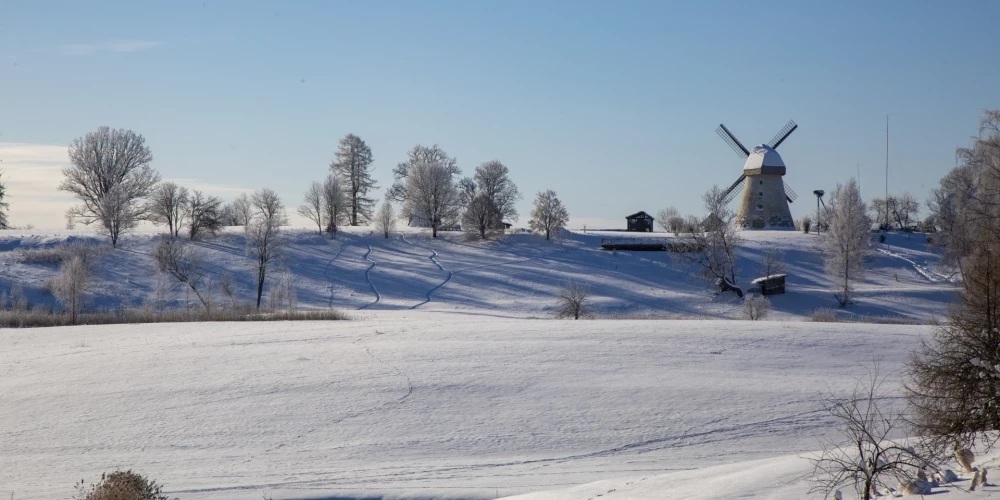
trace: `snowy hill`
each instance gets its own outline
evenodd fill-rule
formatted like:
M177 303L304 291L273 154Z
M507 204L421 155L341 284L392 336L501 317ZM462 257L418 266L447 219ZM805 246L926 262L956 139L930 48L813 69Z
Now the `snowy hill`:
M413 311L372 311L355 321L275 323L125 325L0 331L0 497L22 500L68 498L73 482L119 467L132 467L160 480L180 499L315 498L491 498L625 477L608 488L585 486L550 498L588 498L600 488L636 492L630 498L646 498L626 482L645 477L658 481L656 498L736 498L740 496L690 494L706 487L697 469L814 451L820 437L832 437L832 424L822 408L827 394L849 392L861 367L877 355L895 385L909 349L931 326L780 322L607 320L597 321L524 320ZM785 482L803 466L789 463L787 468L732 469L752 471L754 490L769 481ZM792 483L783 495L763 498L805 498L801 483Z
M590 289L598 316L689 318L738 318L738 302L715 296L710 288L695 278L693 269L675 256L662 252L611 252L599 250L601 236L621 236L629 233L573 232L552 243L530 234L513 234L498 242L466 242L460 233L442 233L441 239L431 239L427 231L407 229L386 240L367 228L349 228L334 241L303 230L289 231L289 245L282 264L293 277L300 307L382 310L486 311L507 316L544 317L552 315L558 290L567 282L581 283ZM857 303L845 314L857 316L898 316L920 321L943 314L954 295L955 285L935 272L938 257L926 247L923 235L894 235L868 260L869 274L858 286ZM794 232L744 232L748 240L739 263L744 285L759 275L759 262L765 247L774 246L783 252L789 273L787 295L772 297L773 320L807 317L816 309L836 307L823 266L818 237ZM104 256L96 285L96 306L113 307L123 300L143 305L159 294L179 306L194 300L183 289L156 273L151 253L160 236L154 233L130 236L119 249ZM56 245L63 241L89 237L68 231L43 234L26 231L0 234L0 290L18 281L30 288L33 302L53 303L44 286L57 271L56 267L20 262L20 251ZM252 275L242 234L236 229L211 240L194 243L202 253L210 275L218 278L230 272L241 285L243 300L252 299ZM659 232L650 236L670 237Z

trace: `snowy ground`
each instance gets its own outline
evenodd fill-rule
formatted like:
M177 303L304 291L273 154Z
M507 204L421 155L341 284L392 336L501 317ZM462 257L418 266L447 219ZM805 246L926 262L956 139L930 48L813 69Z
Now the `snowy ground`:
M763 498L804 498L805 482L791 482L807 466L787 455L814 450L820 437L831 437L832 425L822 408L825 396L850 390L862 366L877 356L895 385L908 350L931 327L829 323L623 320L573 321L506 319L414 311L361 312L357 321L247 324L182 324L11 330L0 331L0 493L20 499L68 498L73 482L119 467L133 467L165 482L172 495L187 499L298 498L426 497L489 498L612 480L538 498L588 498L600 489L619 489L626 498L737 498L730 493L709 495L703 476L723 471L750 475L742 487L776 492ZM647 477L649 489L633 486Z
M426 230L407 229L387 240L365 228L350 228L335 241L302 230L289 232L289 244L282 265L293 275L300 307L378 310L422 310L483 313L516 317L550 317L556 305L555 296L566 282L578 282L590 288L597 316L683 318L739 318L739 302L714 296L710 288L695 278L695 270L674 255L663 252L609 252L600 250L601 236L631 236L637 233L568 233L565 238L550 242L530 234L513 234L498 242L467 242L459 233L444 233L435 241ZM920 321L943 315L954 296L955 284L937 271L938 257L926 246L923 235L891 235L888 245L881 245L869 260L866 280L857 286L856 305L844 314L855 316L901 316ZM817 236L785 231L744 232L747 242L739 262L744 285L759 275L759 260L765 246L779 247L788 266L787 294L772 298L773 319L782 320L808 317L815 309L836 307ZM172 283L165 276L157 275L150 255L159 238L155 233L128 237L120 249L104 257L97 285L97 306L113 306L124 299L134 304L146 303ZM53 303L45 284L58 272L54 266L22 263L18 258L21 250L55 245L80 236L71 232L36 234L29 231L0 233L0 291L18 281L30 288L33 302ZM236 230L211 240L196 243L213 278L231 272L241 284L243 300L251 300L253 278L242 235ZM168 293L176 307L195 300L175 284Z
M73 482L119 467L132 467L165 482L172 495L182 499L305 498L488 498L524 493L544 500L570 498L806 498L808 464L795 455L816 450L819 437L833 437L834 427L823 410L825 397L850 390L865 364L878 357L892 384L898 384L903 361L928 326L800 322L818 308L835 307L816 236L790 232L751 232L740 265L745 283L755 276L760 253L771 244L783 250L788 267L788 294L771 298L774 312L767 322L714 321L738 317L738 301L716 296L666 252L607 252L599 250L600 238L624 233L572 233L553 243L529 234L512 234L501 242L469 243L453 232L433 241L425 231L406 230L387 240L358 227L333 241L304 231L291 231L283 265L293 276L301 308L344 308L356 319L338 322L130 325L0 331L0 499L69 498ZM920 236L893 235L873 255L849 316L927 318L943 315L956 290ZM168 283L155 272L150 254L159 236L139 233L102 259L95 286L97 307L147 303ZM76 232L24 232L0 235L0 290L23 283L36 304L52 303L44 285L58 269L20 261L19 252L86 236ZM242 300L251 299L250 272L241 234L234 232L198 244L213 278L229 271L242 283ZM569 280L588 286L600 321L551 321L558 290ZM166 291L176 307L193 300L176 286Z

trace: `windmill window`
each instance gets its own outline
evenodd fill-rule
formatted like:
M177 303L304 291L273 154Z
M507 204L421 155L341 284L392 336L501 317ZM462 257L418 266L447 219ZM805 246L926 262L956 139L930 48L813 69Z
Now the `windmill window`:
M758 195L760 197L764 196L763 195L763 192L759 192Z
M762 185L763 183L762 179L761 181L760 179L759 184Z
M758 211L762 211L763 210L763 206L762 204L758 204L756 207L757 212Z

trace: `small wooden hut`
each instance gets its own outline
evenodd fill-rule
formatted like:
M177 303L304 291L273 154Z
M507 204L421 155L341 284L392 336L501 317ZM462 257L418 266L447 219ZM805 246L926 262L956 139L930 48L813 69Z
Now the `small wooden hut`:
M627 223L627 231L634 232L653 232L654 222L654 218L645 212L641 211L626 217Z
M761 295L766 296L770 295L785 294L785 282L786 274L775 274L755 279L751 282L754 288L759 288Z

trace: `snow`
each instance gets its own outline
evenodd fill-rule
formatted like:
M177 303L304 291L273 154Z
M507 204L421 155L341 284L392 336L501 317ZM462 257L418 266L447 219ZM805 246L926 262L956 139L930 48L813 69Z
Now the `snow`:
M779 153L774 149L767 145L761 144L752 149L745 163L744 170L749 170L758 169L762 167L786 167Z
M0 486L0 497L12 491L17 499L66 498L73 482L119 467L132 467L164 482L171 495L186 499L373 497L493 498L623 477L649 477L680 470L690 480L707 467L761 460L814 450L820 437L832 438L832 423L823 410L826 395L851 390L860 367L877 355L894 385L909 348L932 327L780 322L619 320L572 321L532 320L414 311L365 311L354 321L332 322L126 325L1 331L0 336Z
M745 231L740 285L758 277L757 262L771 245L785 254L788 294L772 296L770 321L738 322L740 303L695 280L695 272L666 252L600 251L600 237L629 235L613 231L568 232L555 241L517 232L498 242L470 242L454 232L432 240L427 230L405 229L387 240L365 228L349 228L333 240L301 230L291 231L283 266L293 279L301 308L348 310L353 320L332 322L125 325L0 331L0 498L31 499L69 498L73 483L118 468L132 468L164 482L172 498L221 500L252 498L426 498L481 499L524 494L537 499L588 498L806 498L808 463L800 458L837 434L823 407L826 397L850 391L861 368L877 357L892 389L899 387L903 361L932 326L804 322L816 309L836 307L819 249L821 237L786 231ZM920 322L944 314L957 288L922 235L892 234L868 260L869 273L857 287L857 303L840 315L857 320L889 315ZM95 286L97 307L147 303L160 285L150 255L160 236L137 233L103 257ZM0 236L0 290L23 283L34 303L52 302L44 287L58 269L19 261L18 252L91 236L83 231L44 232L25 230ZM250 300L253 290L243 236L236 230L197 244L213 279L232 272L242 287L241 300ZM569 281L589 287L598 321L552 321L556 293ZM195 301L176 285L167 292L175 307ZM672 238L664 233L643 233L643 237Z
M713 288L697 280L696 271L674 255L663 252L601 251L600 238L626 236L634 233L607 231L569 232L555 241L524 233L511 234L499 242L468 242L461 233L444 232L439 239L430 238L428 230L407 228L388 240L366 228L350 228L333 240L303 230L289 231L289 246L282 265L292 275L300 307L354 310L415 309L433 311L488 313L514 317L550 317L556 308L555 295L568 282L576 282L589 288L596 314L606 316L739 319L738 303L714 295ZM897 316L920 322L944 315L957 287L938 266L939 257L923 242L924 235L890 235L890 240L869 258L867 278L857 286L856 305L842 314L856 317ZM771 297L773 320L803 319L817 309L837 307L820 249L820 236L788 231L744 231L747 242L738 266L742 274L737 284L745 285L762 275L758 269L762 254L771 245L782 251L787 265L787 294ZM175 307L193 303L195 299L183 288L156 274L151 255L160 235L141 234L128 237L119 249L104 257L96 284L95 306L112 308L125 299L136 305L150 302L160 289L170 285L167 296ZM26 287L33 302L55 304L45 285L59 270L54 267L19 262L19 250L52 246L68 239L90 237L77 232L39 233L6 231L0 238L0 292L18 282ZM253 299L254 277L242 234L235 228L216 239L194 243L203 254L209 275L216 281L225 273L234 274L244 302ZM666 233L643 233L644 238L673 238Z

